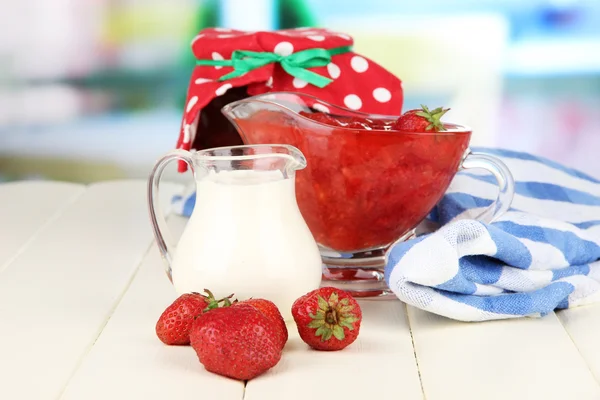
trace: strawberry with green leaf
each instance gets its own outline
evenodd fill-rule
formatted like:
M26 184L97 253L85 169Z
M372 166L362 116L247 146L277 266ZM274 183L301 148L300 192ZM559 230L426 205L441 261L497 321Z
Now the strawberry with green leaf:
M219 304L230 305L230 297L218 300L216 300L214 296L209 290L205 289L207 295L203 295L195 292L190 293L186 293L180 296L170 305L163 312L156 323L155 330L158 337L162 342L168 345L190 345L189 333L193 322L196 317L202 313L219 307Z
M343 349L355 341L358 336L362 319L362 314L359 304L348 292L332 287L324 287L312 291L297 299L292 306L292 314L297 326L299 334L303 341L316 350L330 351Z
M408 132L436 132L445 131L446 129L441 119L445 113L449 111L449 108L438 107L433 110L429 110L427 106L421 104L421 109L415 109L407 111L399 117L393 126L393 130L396 130Z

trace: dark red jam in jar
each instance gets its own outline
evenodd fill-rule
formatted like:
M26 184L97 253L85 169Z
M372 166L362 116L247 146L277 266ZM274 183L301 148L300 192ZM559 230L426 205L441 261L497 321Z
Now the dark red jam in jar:
M199 150L225 146L243 145L242 140L237 130L229 120L222 114L221 110L226 104L249 97L246 86L237 88L232 88L222 95L214 98L202 109L198 118L198 122L197 133L191 148Z

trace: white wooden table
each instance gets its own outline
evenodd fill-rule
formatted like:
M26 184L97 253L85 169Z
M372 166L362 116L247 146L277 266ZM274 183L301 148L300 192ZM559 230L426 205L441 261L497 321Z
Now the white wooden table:
M163 266L151 234L143 181L116 181L85 186L52 182L24 182L0 184L0 400L34 400L57 399L79 400L158 399L252 400L326 398L335 395L348 400L425 399L600 399L600 306L590 306L549 315L545 318L479 323L460 323L429 314L396 301L362 301L364 320L358 341L344 351L328 353L312 351L300 340L292 323L289 327L290 339L278 366L246 384L206 372L190 347L166 347L155 337L154 328L157 318L176 295L164 273ZM170 217L171 227L180 233L186 222L181 217ZM162 188L165 201L180 188L166 183Z

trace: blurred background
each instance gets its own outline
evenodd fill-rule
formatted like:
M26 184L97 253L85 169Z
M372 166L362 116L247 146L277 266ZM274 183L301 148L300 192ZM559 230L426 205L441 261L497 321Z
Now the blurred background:
M21 0L3 3L0 20L0 180L45 178L81 182L130 177L145 178L158 156L175 147L190 73L195 63L190 51L190 41L200 29L213 26L250 30L269 30L307 26L324 27L351 34L355 40L355 51L372 58L404 80L405 110L421 103L452 106L450 118L474 127L473 144L520 150L542 155L600 178L600 79L600 0L551 0L386 0Z

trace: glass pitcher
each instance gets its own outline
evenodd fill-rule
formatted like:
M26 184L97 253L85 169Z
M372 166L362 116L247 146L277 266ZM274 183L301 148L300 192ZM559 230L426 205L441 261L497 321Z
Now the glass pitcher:
M297 198L301 212L320 247L326 284L349 290L353 295L368 297L390 295L384 281L385 253L392 243L414 237L416 227L422 222L444 195L457 171L462 169L483 168L492 173L497 180L499 191L497 200L476 218L489 222L501 215L509 208L514 192L514 183L510 171L499 159L486 154L469 151L470 129L454 124L444 124L447 130L439 132L410 133L393 130L391 125L398 117L360 113L331 104L309 95L289 92L275 92L251 97L228 104L221 110L236 128L245 144L282 143L296 146L307 157L308 167L299 174L296 183Z
M295 172L306 167L306 160L298 149L288 145L259 145L215 148L191 153L183 150L171 151L159 160L150 175L148 185L149 212L157 244L165 262L167 275L178 293L201 292L207 287L218 299L234 293L239 301L251 297L268 299L276 304L286 320L291 320L291 307L294 300L319 286L322 274L322 264L317 244L299 210L295 195ZM166 165L173 160L183 160L190 166L196 182L196 204L178 244L175 248L168 230L160 229L164 224L164 217L157 206L160 178Z

